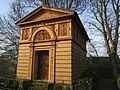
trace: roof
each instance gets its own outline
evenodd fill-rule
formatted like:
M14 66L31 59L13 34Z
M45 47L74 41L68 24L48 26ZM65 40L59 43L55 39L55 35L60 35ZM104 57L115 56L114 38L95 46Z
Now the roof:
M61 9L57 8L52 8L54 7L50 8L52 7L41 6L31 12L27 15L16 22L17 25L21 25L22 24L31 23L32 21L35 22L44 20L57 18L61 17L66 16L74 15L74 11L70 10ZM32 19L31 21L32 18L37 19L33 21ZM37 16L38 14L39 12L39 16ZM26 23L22 23L25 22L26 22Z
M59 18L68 16L72 16L75 20L75 21L78 25L79 26L83 29L81 30L87 41L88 39L89 41L89 38L86 32L80 19L79 18L77 13L71 10L62 9L50 7L45 6L41 6L31 12L27 15L16 22L16 26L17 24L18 26L31 23L38 22L51 19Z

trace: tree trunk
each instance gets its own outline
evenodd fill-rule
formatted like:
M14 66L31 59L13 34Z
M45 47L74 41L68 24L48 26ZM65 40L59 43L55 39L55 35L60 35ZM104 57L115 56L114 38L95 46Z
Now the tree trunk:
M110 54L109 55L110 61L113 67L113 71L115 75L116 74L119 73L118 68L118 62L117 64L118 57L117 53L112 53Z

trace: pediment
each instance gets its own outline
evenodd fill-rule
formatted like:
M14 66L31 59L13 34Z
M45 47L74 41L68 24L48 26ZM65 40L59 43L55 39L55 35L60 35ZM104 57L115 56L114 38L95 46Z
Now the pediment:
M40 11L31 17L25 20L25 22L30 21L38 21L50 19L59 17L65 15L66 15L66 13L62 13L54 11L48 10L42 10Z
M70 10L66 10L55 8L53 8L42 6L38 8L33 11L29 14L24 17L15 23L18 25L24 24L27 23L35 22L45 20L57 18L65 16L73 15L74 13L74 12Z

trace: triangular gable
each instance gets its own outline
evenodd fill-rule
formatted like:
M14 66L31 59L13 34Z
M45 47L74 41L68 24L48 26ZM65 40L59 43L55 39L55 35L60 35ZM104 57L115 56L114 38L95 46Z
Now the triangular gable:
M15 23L18 25L24 24L27 23L40 21L50 19L57 18L65 16L74 15L74 11L69 10L65 10L56 8L51 8L44 6L42 6L38 8L33 11Z

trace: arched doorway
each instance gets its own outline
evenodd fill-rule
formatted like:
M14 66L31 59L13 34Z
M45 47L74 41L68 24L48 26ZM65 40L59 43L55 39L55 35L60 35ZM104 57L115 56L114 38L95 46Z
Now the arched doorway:
M41 51L36 51L36 58L37 64L36 62L37 68L36 67L37 70L37 77L35 78L42 80L48 80L49 66L49 50L45 50Z
M45 28L41 27L43 28L38 28L33 34L32 38L34 42L34 55L33 64L33 68L34 72L33 70L34 79L41 80L50 81L50 78L53 77L54 74L50 75L50 74L55 72L52 71L55 71L50 69L53 69L54 65L53 67L53 58L50 57L53 57L54 49L53 51L54 47L54 46L49 43L51 43L51 39L52 41L55 37L54 36L54 32L48 28Z

